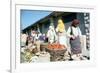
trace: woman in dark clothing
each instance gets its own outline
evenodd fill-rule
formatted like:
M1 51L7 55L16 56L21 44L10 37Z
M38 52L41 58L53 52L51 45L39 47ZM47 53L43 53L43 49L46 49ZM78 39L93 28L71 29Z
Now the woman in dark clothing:
M68 43L70 43L71 51L72 55L76 55L76 57L82 56L81 55L82 52L80 40L81 35L81 31L78 25L79 25L79 20L75 19L72 21L71 28L70 26L67 32L68 37L70 38L70 42Z

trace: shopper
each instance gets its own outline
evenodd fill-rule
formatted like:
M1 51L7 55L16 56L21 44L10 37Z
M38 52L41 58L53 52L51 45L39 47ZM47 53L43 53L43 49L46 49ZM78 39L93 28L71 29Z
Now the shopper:
M81 33L81 29L80 31L79 25L80 23L78 19L74 19L72 22L72 23L67 32L67 34L70 39L69 43L70 41L71 54L76 56L77 57L81 58L82 48L81 50L81 45L80 38L82 34Z

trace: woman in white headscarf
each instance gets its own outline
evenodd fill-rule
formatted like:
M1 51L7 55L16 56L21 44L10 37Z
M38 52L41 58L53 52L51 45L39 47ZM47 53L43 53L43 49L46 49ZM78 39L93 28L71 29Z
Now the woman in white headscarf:
M48 41L50 43L54 43L56 39L56 33L53 26L49 26L49 29L47 33Z

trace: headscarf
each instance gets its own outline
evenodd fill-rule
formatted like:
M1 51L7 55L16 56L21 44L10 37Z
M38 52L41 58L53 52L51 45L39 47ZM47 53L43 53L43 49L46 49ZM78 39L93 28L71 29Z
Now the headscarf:
M64 32L65 30L65 26L62 20L60 18L58 21L57 31L60 32Z
M71 26L77 27L79 23L80 23L78 19L74 19L72 22Z

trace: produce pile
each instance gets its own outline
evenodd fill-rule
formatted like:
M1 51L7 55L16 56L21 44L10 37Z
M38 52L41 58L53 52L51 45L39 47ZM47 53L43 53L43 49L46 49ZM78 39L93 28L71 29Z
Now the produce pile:
M48 49L59 50L65 49L66 47L65 46L58 43L54 43L52 44L48 44Z
M47 52L43 51L39 52L34 52L37 50L33 49L31 52L30 49L23 49L25 50L21 51L21 61L19 62L23 63L27 63L40 62L49 62L50 60L50 54Z

